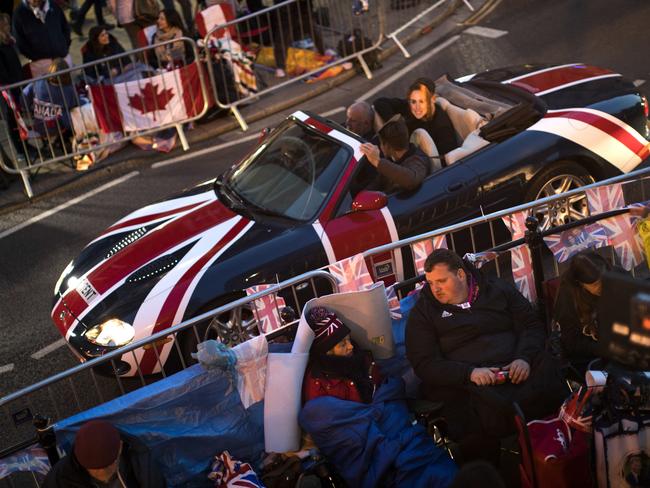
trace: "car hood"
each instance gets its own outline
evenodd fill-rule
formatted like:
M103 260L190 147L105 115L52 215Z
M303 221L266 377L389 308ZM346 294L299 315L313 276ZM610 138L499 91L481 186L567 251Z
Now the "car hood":
M172 322L183 311L193 287L208 267L253 226L254 222L234 212L221 203L210 185L206 184L171 199L147 206L128 215L110 227L101 235L89 244L63 274L57 286L52 318L64 336L77 320L81 321L91 309L114 291L126 284L137 283L139 288L148 289L149 306L141 308L133 320L151 324L161 320ZM173 310L172 316L164 316L164 310ZM141 312L157 315L139 317ZM154 306L151 300L163 302Z

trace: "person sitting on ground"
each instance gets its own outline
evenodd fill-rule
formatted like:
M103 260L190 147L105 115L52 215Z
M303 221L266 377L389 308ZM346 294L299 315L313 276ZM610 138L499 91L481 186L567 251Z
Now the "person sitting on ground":
M107 29L103 25L91 27L89 34L89 38L82 49L83 63L87 63L104 59L104 58L123 53L126 51L114 36L108 33ZM106 63L101 63L91 66L85 68L86 75L96 80L105 79L110 79L118 75L122 70L121 60L116 59Z
M164 9L160 11L157 23L157 29L152 38L152 44L158 44L162 42L178 39L184 36L183 24L179 14L173 9ZM184 62L186 53L185 48L185 44L182 40L176 42L168 43L164 45L155 47L155 51L159 67L164 67Z
M374 127L374 122L375 114L371 105L366 102L360 101L352 104L347 108L345 125L347 129L356 134L365 141L377 144L377 136Z
M63 12L56 2L48 0L22 0L13 15L13 32L19 52L31 61L30 67L32 76L36 77L45 74L52 60L56 58L67 58L71 41L70 26Z
M388 378L383 382L370 352L360 350L350 338L350 330L335 314L322 307L315 307L308 313L308 323L315 335L310 351L308 366L303 385L304 406L299 415L299 424L306 430L325 457L335 468L349 486L360 487L389 486L420 487L447 487L457 472L455 464L443 450L438 448L422 426L413 424L405 402L404 384L401 378Z
M429 174L430 166L426 156L422 151L409 142L408 130L402 116L396 115L387 122L378 132L380 143L378 147L370 143L365 143L361 145L360 149L369 162L378 171L378 177L371 187L373 189L379 189L387 193L405 190L413 190L419 187L425 177Z
M406 328L406 356L422 383L421 390L426 399L444 402L443 415L447 419L450 437L459 444L461 457L467 461L480 456L496 463L499 453L499 439L515 432L513 402L518 402L528 419L539 418L557 409L567 393L560 372L551 355L545 353L545 328L529 302L508 282L502 279L483 276L451 250L439 249L433 251L425 260L425 274L427 282L409 316ZM510 375L508 381L500 384L504 374Z
M554 328L560 331L562 354L578 372L583 379L588 363L597 357L598 353L597 330L597 320L596 315L598 303L601 297L602 283L602 274L612 269L610 263L598 254L592 251L583 251L573 257L566 271L562 274L556 302L554 309Z
M46 488L60 488L101 486L112 487L165 487L166 483L159 468L150 456L146 447L134 437L123 435L110 423L104 420L92 420L82 424L75 437L72 452L57 462L48 474L43 485Z
M72 83L70 73L68 72L45 79L41 79L27 85L24 90L24 97L33 114L34 122L33 128L44 137L51 136L58 137L71 129L70 110L75 107L81 105L79 97ZM63 59L53 59L48 71L50 75L68 69L68 63Z

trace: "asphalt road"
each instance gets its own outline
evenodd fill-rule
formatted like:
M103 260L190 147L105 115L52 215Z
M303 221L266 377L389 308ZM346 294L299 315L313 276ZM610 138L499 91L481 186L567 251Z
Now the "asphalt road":
M54 284L69 261L100 231L127 213L199 181L216 176L242 157L256 143L251 137L263 127L276 125L286 114L280 114L253 125L249 133L231 133L211 141L203 147L192 147L192 157L161 167L152 167L150 162L126 174L109 175L104 181L96 181L0 218L0 397L77 363L49 319ZM361 97L371 100L377 96L403 96L408 84L418 76L436 77L446 72L454 77L487 69L530 62L570 63L584 62L614 69L642 85L650 76L650 69L644 55L646 19L650 18L650 3L640 0L546 0L505 0L478 26L451 39L441 48L434 45L408 60L395 70L378 70L372 82L359 77L302 106L318 113L330 113L335 120L344 120L344 106ZM13 227L41 218L10 234ZM205 147L220 148L207 153L200 153ZM175 158L183 154L177 151L169 156ZM44 218L43 212L58 210ZM70 204L75 197L81 200Z

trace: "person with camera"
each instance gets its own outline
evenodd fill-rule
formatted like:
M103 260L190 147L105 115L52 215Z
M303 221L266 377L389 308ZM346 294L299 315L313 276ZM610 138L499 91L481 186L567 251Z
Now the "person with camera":
M447 419L450 437L459 444L461 458L466 461L480 456L496 463L499 453L499 439L515 432L513 402L517 402L528 418L539 418L557 409L567 393L554 358L545 352L545 328L529 302L509 283L502 279L484 276L452 251L438 248L430 254L425 263L426 283L408 319L406 330L406 355L416 374L422 382L421 391L428 400L443 402L443 416Z

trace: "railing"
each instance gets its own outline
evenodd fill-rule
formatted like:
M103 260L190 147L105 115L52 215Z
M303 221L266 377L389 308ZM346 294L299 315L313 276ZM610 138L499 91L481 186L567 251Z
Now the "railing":
M525 211L536 217L576 201L575 197L584 197L586 210L586 191L592 189L623 182L631 201L644 203L650 194L650 168L646 168L574 189L570 191L481 216L461 223L455 224L368 250L363 253L365 258L390 253L393 261L398 260L397 251L404 255L408 252L414 264L417 258L413 246L446 235L448 247L462 255L466 253L477 253L493 250L497 252L494 261L494 272L499 276L510 270L510 259L504 262L503 253L517 246L530 242L523 236L513 240L511 235L502 222L503 218ZM560 268L556 260L551 258L550 254L539 258L544 260L535 276L537 290L542 281L560 276ZM576 225L583 225L592 221L613 216L609 212L598 216L589 217L578 224L559 225L552 228L530 229L529 233L535 233L538 239L564 231ZM418 274L413 266L403 279L416 279ZM538 304L543 310L543 302L538 300ZM539 294L538 299L542 300L543 296ZM610 258L614 260L613 250Z
M55 421L100 404L163 378L168 374L158 351L171 338L181 364L175 364L175 369L185 369L188 365L178 344L184 334L193 334L197 343L204 340L202 326L208 321L231 311L254 305L255 301L269 295L275 295L284 290L286 295L295 302L295 310L300 310L302 305L295 290L303 287L306 283L311 285L311 296L318 296L325 283L329 284L327 293L338 292L338 286L335 278L327 272L318 270L309 272L270 286L265 290L237 300L201 314L175 326L86 362L38 382L0 399L0 404L3 414L0 418L0 452L33 437L34 431L31 422L35 413ZM128 355L136 356L136 351L142 348L152 348L156 353L156 359L161 371L159 375L145 377L137 366L137 375L133 378L122 378L119 373L120 362ZM278 329L265 335L270 340L285 332L287 328L297 324L295 319Z
M186 365L179 347L178 334L193 333L198 343L202 338L198 327L209 319L245 306L252 306L254 301L273 294L275 309L281 308L276 296L281 291L289 288L291 292L282 294L292 298L298 314L302 308L296 292L296 288L302 288L306 282L310 282L314 297L319 295L315 280L325 280L329 285L329 291L338 292L338 286L335 278L325 270L316 270L298 276L269 287L263 291L240 299L202 314L181 324L119 349L53 376L1 399L0 404L5 415L0 420L0 430L3 434L0 452L10 443L16 443L33 436L31 424L32 412L36 412L56 420L132 391L160 378L145 378L139 370L136 378L127 381L118 374L118 362L126 355L135 355L135 351L144 347L153 347L163 378L166 374L157 347L171 337L184 369ZM468 251L477 253L491 249L498 252L503 252L526 243L535 259L540 260L537 264L533 263L535 278L539 283L544 277L557 276L559 267L542 263L540 254L535 257L534 238L539 244L542 237L562 231L573 226L581 226L628 211L619 209L587 217L581 221L539 231L532 227L526 236L514 239L502 233L502 238L498 238L499 231L495 222L523 211L534 215L579 195L584 195L587 190L620 183L626 184L627 203L646 201L646 195L650 188L650 167L596 183L565 193L514 207L372 249L364 252L365 258L387 253L393 253L393 259L396 250L408 247L413 251L413 245L443 235L447 235L449 247L461 253ZM110 368L114 381L109 385L101 383L96 371L103 366ZM285 333L296 321L291 321L282 328L266 335L271 338ZM417 274L411 269L411 273L401 278L412 283L418 280ZM503 272L496 256L496 274ZM476 242L481 238L489 235L489 241ZM416 256L411 254L414 262Z
M222 108L231 110L243 130L247 130L247 124L239 110L240 105L250 103L262 96L303 80L326 69L354 60L358 62L367 78L372 79L372 73L363 55L378 49L384 38L385 9L383 0L371 5L365 13L354 14L349 0L332 0L321 3L321 8L314 14L311 0L288 0L279 4L215 26L208 31L203 40L206 50L218 59L225 53L237 53L241 51L241 45L253 36L262 45L272 49L276 67L287 72L288 50L296 41L309 39L319 54L313 57L323 56L328 49L339 50L338 58L322 62L318 67L290 73L288 78L271 86L234 97L218 88L229 75L224 64L211 64L210 77L216 103ZM356 33L356 38L347 43L343 41L346 36L352 36Z
M184 150L189 148L183 129L183 124L199 119L207 112L210 98L196 43L188 38L181 38L65 69L43 76L4 87L1 91L8 108L7 112L0 110L0 136L8 135L0 153L0 169L13 174L20 174L28 199L34 195L29 178L45 166L66 162L70 164L87 154L103 150L136 138L150 135L169 128L176 129Z

